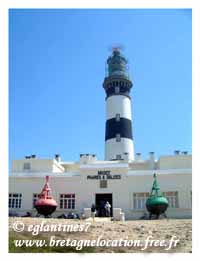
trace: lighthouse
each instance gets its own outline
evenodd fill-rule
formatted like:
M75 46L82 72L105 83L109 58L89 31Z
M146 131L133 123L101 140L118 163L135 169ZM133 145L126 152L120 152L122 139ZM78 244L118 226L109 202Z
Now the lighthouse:
M107 60L107 74L104 80L103 85L106 95L106 119L105 142L105 160L127 160L129 161L134 160L134 150L132 130L132 124L131 101L130 92L133 84L129 78L128 69L128 62L126 58L122 55L120 48L113 48L111 56Z

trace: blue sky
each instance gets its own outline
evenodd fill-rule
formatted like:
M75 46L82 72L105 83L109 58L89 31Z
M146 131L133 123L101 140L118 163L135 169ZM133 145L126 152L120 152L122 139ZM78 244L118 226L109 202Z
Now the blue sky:
M105 75L105 67L106 59L110 54L109 47L117 43L121 44L125 47L124 54L129 59L130 75L134 83L131 94L132 98L133 132L135 147L135 152L141 152L145 159L149 151L155 151L157 157L167 154L172 154L175 149L191 151L192 130L192 99L191 95L192 73L192 15L191 10L161 9L104 9L100 10L74 9L10 9L9 14L9 154L10 160L22 158L26 155L35 154L39 157L53 157L55 153L61 154L62 159L71 161L78 160L79 153L96 153L99 159L104 159L105 111L105 95L102 85Z

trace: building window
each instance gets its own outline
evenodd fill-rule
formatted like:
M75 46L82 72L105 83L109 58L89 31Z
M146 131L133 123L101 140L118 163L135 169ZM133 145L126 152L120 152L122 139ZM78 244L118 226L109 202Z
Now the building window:
M36 200L37 201L39 194L40 193L34 193L33 196L32 206L34 209L35 205Z
M134 193L133 200L134 209L145 209L146 202L147 198L151 195L148 193ZM179 207L178 200L178 192L163 192L163 194L167 199L169 203L169 207L172 208L177 208Z
M123 159L122 158L121 155L116 155L116 159L119 160Z
M116 134L116 142L120 142L121 141L121 137L120 134Z
M146 201L150 194L145 192L143 193L134 193L133 196L133 207L134 209L143 210L146 208Z
M169 192L163 192L163 194L167 199L169 203L169 208L177 208L179 207L178 198L178 193L176 190L175 192L173 191Z
M24 163L23 169L26 170L30 170L31 168L31 164L29 162L25 162L27 163Z
M119 122L120 120L120 114L116 114L116 121Z
M9 193L9 208L21 208L22 194L20 193Z
M115 92L117 95L120 91L120 88L121 87L117 86L115 88Z
M60 194L60 209L75 209L75 194Z
M100 188L107 188L107 180L103 179L104 180L100 180Z

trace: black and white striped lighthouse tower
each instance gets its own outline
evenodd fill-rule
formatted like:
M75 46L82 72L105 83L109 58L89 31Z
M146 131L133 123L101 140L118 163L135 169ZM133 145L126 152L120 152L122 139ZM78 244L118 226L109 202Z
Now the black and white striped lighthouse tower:
M127 66L128 63L126 58L121 54L120 48L113 48L112 54L107 60L108 74L104 80L103 87L106 93L106 121L105 144L105 160L134 160L134 149L132 131L131 99L130 94L132 83L129 78Z

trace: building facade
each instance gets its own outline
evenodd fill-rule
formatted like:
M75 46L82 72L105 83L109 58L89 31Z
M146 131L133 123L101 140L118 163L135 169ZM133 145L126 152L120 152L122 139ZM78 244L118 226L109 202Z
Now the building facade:
M45 176L49 176L53 196L58 204L56 211L53 215L57 216L64 213L71 212L80 214L90 212L90 208L93 203L99 206L102 201L111 203L111 213L115 218L117 214L123 213L126 219L137 219L142 217L147 211L145 207L145 203L150 193L153 180L153 174L156 173L161 190L168 199L169 205L167 212L168 217L177 218L191 218L192 214L192 187L191 183L192 165L192 157L186 152L175 151L173 155L161 156L157 160L154 153L150 151L148 159L142 159L141 153L134 153L134 146L132 128L132 120L130 91L133 85L129 77L127 67L127 61L118 48L114 48L112 55L107 59L108 71L108 75L105 77L103 85L106 95L106 120L105 143L105 161L97 160L96 154L81 154L78 162L68 162L61 160L60 156L56 155L51 159L43 159L36 157L36 155L27 156L23 159L13 160L9 184L9 210L21 213L29 212L36 214L34 203L36 201L45 181Z

